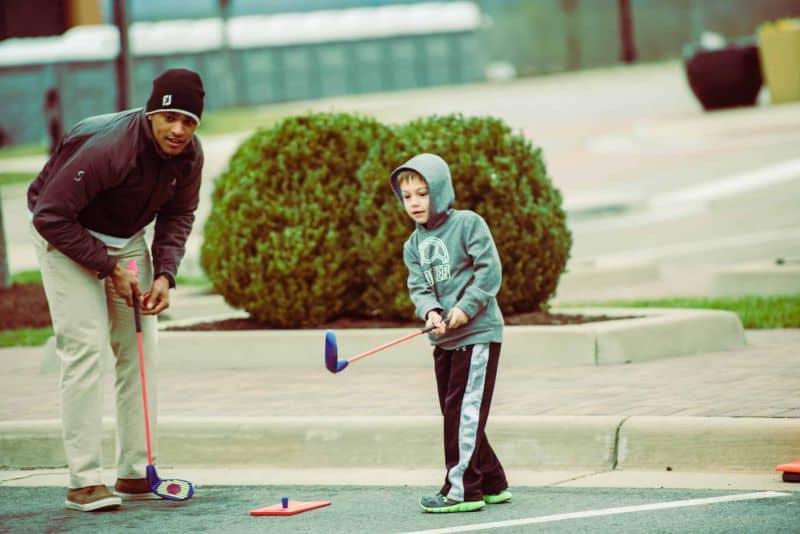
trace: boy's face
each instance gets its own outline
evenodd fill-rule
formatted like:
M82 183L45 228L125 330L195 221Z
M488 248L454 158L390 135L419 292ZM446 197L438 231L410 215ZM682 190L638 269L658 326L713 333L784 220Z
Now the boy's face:
M404 208L408 215L418 224L427 224L429 219L430 199L429 191L427 183L422 179L415 177L411 177L399 184L402 196Z

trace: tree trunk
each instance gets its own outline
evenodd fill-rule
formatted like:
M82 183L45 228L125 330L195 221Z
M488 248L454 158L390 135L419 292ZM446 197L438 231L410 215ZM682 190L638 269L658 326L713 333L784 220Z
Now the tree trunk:
M130 91L131 59L129 41L129 26L128 17L127 0L114 0L113 5L113 20L119 31L120 45L120 49L119 54L115 61L115 70L117 85L117 109L120 111L128 109L130 104Z
M5 236L2 213L2 190L0 190L0 288L10 287L11 283L11 278L8 266L6 245Z
M620 29L621 53L621 60L625 63L634 63L636 59L635 37L633 25L632 11L630 3L630 0L618 0L619 9Z

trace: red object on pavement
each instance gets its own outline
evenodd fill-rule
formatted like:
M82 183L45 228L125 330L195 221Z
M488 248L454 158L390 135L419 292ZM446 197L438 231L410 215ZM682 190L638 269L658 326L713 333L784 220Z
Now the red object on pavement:
M776 471L783 471L783 481L788 482L800 482L800 460L776 466Z
M288 507L283 507L282 503L279 503L250 511L250 516L284 516L293 515L330 505L331 501L294 501L288 500Z

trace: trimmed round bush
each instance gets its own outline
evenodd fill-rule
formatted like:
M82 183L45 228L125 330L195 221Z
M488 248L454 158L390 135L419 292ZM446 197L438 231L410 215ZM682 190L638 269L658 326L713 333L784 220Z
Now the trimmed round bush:
M390 171L417 154L427 152L438 154L449 164L456 194L454 209L471 209L484 217L491 229L503 266L503 283L498 298L502 310L506 314L541 310L554 293L569 256L571 241L560 193L551 183L539 149L522 136L514 134L500 119L450 115L421 118L397 128L397 138L386 144L379 159L370 158L359 171L359 178L365 184L357 212L357 224L369 231L354 236L356 252L361 256L367 278L373 282L362 294L363 309L385 318L410 318L414 312L406 288L407 271L402 258L402 245L415 227L390 189Z
M231 305L248 311L254 318L276 327L314 326L344 315L358 312L364 284L362 259L355 251L354 236L364 231L355 224L354 213L363 186L358 182L357 171L366 159L381 161L381 149L393 135L392 130L372 119L347 114L320 113L288 118L270 129L258 131L242 145L231 159L228 169L215 183L212 210L205 225L201 259L202 265L217 290Z

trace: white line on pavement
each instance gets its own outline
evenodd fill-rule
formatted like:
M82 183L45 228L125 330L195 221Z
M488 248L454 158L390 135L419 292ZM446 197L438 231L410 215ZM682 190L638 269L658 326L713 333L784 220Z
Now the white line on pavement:
M795 181L800 177L800 159L793 159L774 164L768 165L746 172L679 190L652 196L650 203L651 207L661 207L690 202L705 202L709 200L734 194L744 193L776 183Z
M786 496L791 494L771 491L730 495L726 496L703 498L631 506L566 513L504 521L475 524L420 531L408 532L404 534L438 534L484 530L573 519L655 510L708 505L729 502L763 499Z

